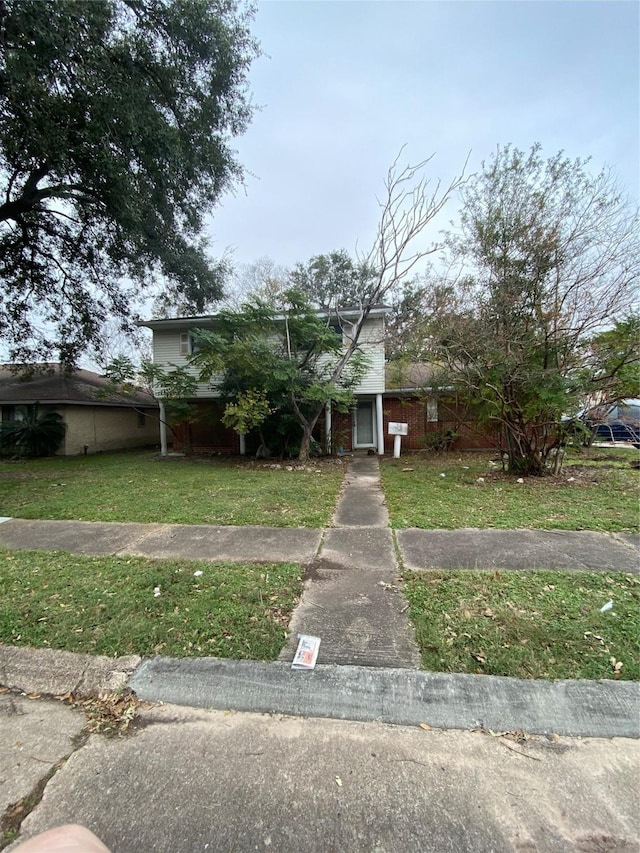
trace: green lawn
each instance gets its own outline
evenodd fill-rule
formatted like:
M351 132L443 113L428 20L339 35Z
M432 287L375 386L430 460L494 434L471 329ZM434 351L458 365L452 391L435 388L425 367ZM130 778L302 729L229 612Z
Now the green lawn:
M25 518L229 525L255 525L277 527L323 527L329 525L343 479L343 466L330 464L311 465L302 471L293 465L276 468L218 460L184 458L161 460L147 452L99 455L77 458L57 458L16 462L0 461L0 515Z
M448 454L425 456L407 456L398 460L385 460L380 467L392 528L452 529L469 527L486 528L528 528L612 531L638 531L640 518L638 489L640 472L631 466L640 454L632 450L594 448L570 457L561 476L539 478L529 477L519 484L516 477L502 473L500 464L492 464L489 454Z
M576 572L461 572L405 573L404 591L410 604L409 614L415 628L424 668L431 671L487 674L525 678L562 679L640 679L640 577L618 573L605 574ZM602 613L601 607L612 600L613 608Z
M191 561L80 557L61 552L12 552L0 549L0 643L24 646L45 647L112 656L131 654L149 655L158 653L178 657L206 655L244 659L275 660L285 644L285 631L302 587L299 564L250 564L200 563Z

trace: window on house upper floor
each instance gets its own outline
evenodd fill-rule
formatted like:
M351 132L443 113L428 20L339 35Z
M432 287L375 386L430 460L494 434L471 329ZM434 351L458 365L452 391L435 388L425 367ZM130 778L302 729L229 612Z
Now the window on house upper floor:
M347 321L335 321L331 322L330 326L338 338L346 343L350 341L353 335L353 324Z
M341 339L342 337L342 329L339 323L335 322L331 322L333 323L330 323L329 327L333 332L333 333Z
M186 357L197 352L199 347L192 334L188 332L180 333L180 355Z

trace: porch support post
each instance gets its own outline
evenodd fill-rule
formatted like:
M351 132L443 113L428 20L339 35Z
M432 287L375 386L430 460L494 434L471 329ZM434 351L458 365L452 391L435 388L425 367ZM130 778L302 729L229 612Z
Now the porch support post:
M376 413L377 435L377 449L379 455L384 455L384 444L383 421L383 415L382 394L376 394Z
M168 456L167 437L166 412L164 403L161 401L159 402L160 432L161 456Z
M325 407L325 451L329 456L332 451L332 411L331 400L328 400Z
M246 455L246 435L241 433L239 435L239 451L241 456Z

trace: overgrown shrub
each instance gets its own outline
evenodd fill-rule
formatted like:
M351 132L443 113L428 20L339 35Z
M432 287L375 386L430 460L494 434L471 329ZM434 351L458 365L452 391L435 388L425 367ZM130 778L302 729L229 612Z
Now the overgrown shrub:
M422 442L425 450L435 452L442 452L449 451L452 447L458 435L455 431L451 430L438 429L427 433L422 437Z
M47 411L39 413L37 404L27 407L23 419L3 422L0 426L0 450L3 454L24 457L41 457L55 454L62 444L66 433L66 425L61 415L55 412Z

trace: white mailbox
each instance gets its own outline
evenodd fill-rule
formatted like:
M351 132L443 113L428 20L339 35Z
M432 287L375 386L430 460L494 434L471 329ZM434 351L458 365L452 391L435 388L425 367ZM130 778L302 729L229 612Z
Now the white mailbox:
M408 435L408 423L389 422L388 429L389 435L399 436Z
M389 422L388 428L389 434L394 436L394 447L393 454L394 458L399 458L401 447L401 437L408 434L408 423L393 422Z

